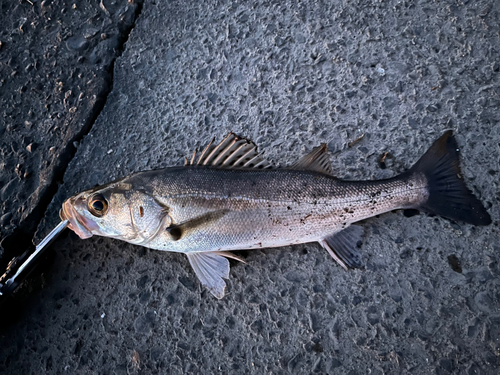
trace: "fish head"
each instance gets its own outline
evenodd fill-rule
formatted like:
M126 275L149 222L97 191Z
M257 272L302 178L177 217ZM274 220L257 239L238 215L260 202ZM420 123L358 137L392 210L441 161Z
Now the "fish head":
M132 189L130 184L115 183L82 192L68 199L64 202L60 211L61 219L70 221L68 227L76 233L80 238L85 239L96 235L120 239L128 242L141 244L152 238L164 227L170 225L171 221L166 208L151 195L141 190Z

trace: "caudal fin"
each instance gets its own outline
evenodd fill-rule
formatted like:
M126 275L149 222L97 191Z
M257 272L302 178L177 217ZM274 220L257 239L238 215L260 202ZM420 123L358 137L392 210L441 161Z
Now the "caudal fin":
M468 223L475 225L487 225L491 223L491 218L483 205L465 185L461 172L459 162L459 153L457 143L450 130L440 137L411 169L409 173L423 173L428 181L429 196L427 201L418 207L425 211L443 216L451 219Z

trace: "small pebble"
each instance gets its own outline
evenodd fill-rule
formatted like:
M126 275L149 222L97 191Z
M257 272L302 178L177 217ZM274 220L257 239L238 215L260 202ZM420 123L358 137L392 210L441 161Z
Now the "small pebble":
M10 212L5 214L0 217L0 225L4 226L7 225L10 221L12 217L12 212L11 214Z
M81 36L74 36L67 39L66 44L69 50L75 50L79 51L85 49L89 44L87 40Z
M90 39L96 35L99 31L98 29L94 28L87 28L83 33L83 37L86 39Z

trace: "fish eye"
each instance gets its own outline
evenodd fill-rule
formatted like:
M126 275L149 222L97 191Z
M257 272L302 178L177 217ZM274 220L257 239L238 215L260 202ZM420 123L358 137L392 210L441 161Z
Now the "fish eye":
M102 194L97 194L90 197L89 196L88 203L88 208L91 214L97 217L101 217L105 215L108 209L108 203L107 201Z

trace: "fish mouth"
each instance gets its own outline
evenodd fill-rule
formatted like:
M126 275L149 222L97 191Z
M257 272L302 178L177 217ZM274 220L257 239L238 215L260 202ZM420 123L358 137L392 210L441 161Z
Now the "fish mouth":
M75 197L67 199L63 204L62 208L59 213L61 220L69 220L68 228L74 231L81 239L86 239L94 236L89 227L91 227L89 220L82 216L78 214L74 208Z

